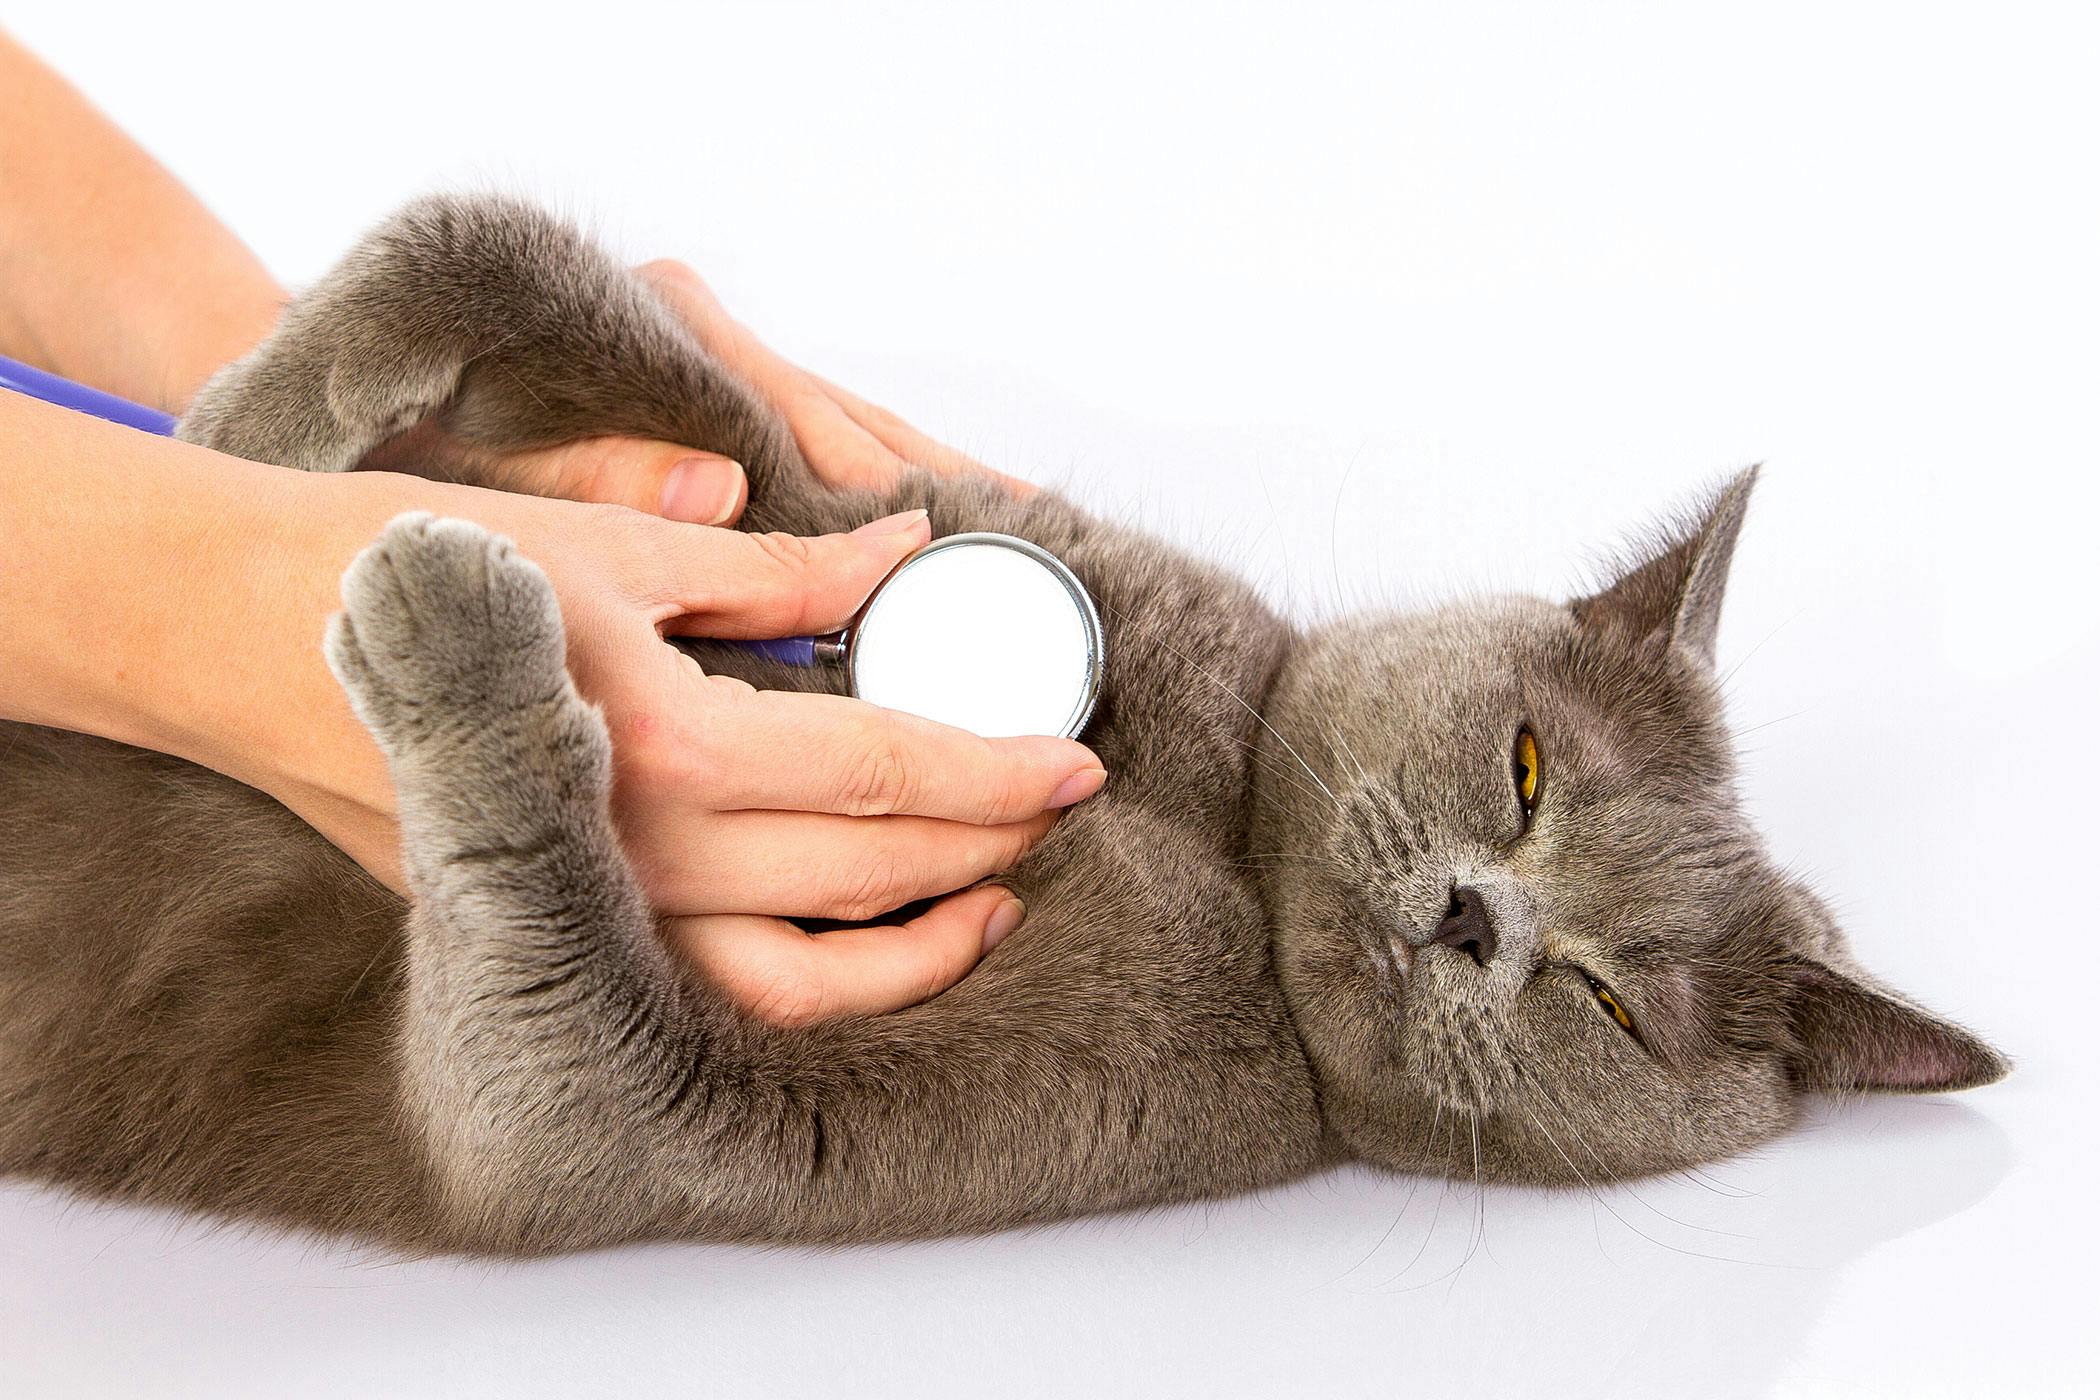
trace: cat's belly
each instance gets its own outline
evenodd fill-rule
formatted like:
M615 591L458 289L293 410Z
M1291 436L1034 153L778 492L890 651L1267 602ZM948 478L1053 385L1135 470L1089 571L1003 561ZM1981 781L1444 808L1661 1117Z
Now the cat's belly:
M32 1172L91 1192L258 1215L293 1223L385 1232L371 1201L399 1202L415 1190L421 1167L395 1133L390 1038L397 1013L402 902L270 798L207 769L86 736L0 724L0 1170ZM306 1184L305 1202L295 1216L269 1207L292 1181Z

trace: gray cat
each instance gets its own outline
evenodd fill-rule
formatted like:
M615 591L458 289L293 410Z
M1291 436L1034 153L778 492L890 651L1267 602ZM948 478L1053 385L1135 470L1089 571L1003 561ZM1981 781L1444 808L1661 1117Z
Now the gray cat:
M1957 1089L1998 1079L2006 1063L1978 1038L1877 986L1856 967L1823 904L1772 864L1739 810L1712 660L1722 589L1753 480L1741 475L1603 590L1565 605L1517 597L1350 621L1301 636L1228 575L1056 499L921 475L882 497L820 488L779 420L707 355L643 285L563 224L512 202L428 199L394 217L286 314L271 340L214 378L181 428L190 441L305 470L347 470L393 434L432 415L467 440L511 448L621 432L724 451L751 473L750 528L820 533L923 505L939 533L990 528L1032 538L1067 560L1101 603L1115 663L1088 739L1115 778L1009 872L1030 919L954 989L906 1012L782 1030L745 1017L665 948L609 825L607 731L564 674L563 625L544 577L504 541L464 522L404 517L350 567L326 653L396 774L412 903L395 897L266 796L181 761L76 735L11 725L0 739L0 1166L95 1193L358 1235L404 1249L528 1253L642 1239L846 1241L991 1229L1091 1211L1241 1191L1355 1157L1398 1170L1576 1185L1671 1169L1732 1154L1784 1131L1812 1092ZM825 681L703 646L705 664L777 688Z

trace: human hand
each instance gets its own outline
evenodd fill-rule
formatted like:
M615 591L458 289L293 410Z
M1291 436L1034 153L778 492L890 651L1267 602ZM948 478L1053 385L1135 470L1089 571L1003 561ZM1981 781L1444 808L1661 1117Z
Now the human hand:
M639 513L369 473L307 479L359 498L353 508L330 510L332 544L299 552L330 580L391 515L413 508L470 519L508 537L549 576L567 627L569 669L581 693L602 708L614 743L614 819L634 870L677 944L742 1006L780 1023L898 1008L950 986L1019 921L1018 901L997 887L947 896L910 924L808 936L785 916L865 920L905 904L959 889L1009 866L1048 830L1057 810L1096 792L1107 775L1086 747L1053 737L991 740L839 696L759 691L733 678L709 675L666 636L768 637L827 631L845 623L880 579L930 535L922 511L871 523L852 533L810 539L684 526ZM316 710L343 710L340 704L277 706L292 722L255 785L271 790L381 878L400 885L392 791L362 730L314 720Z
M1052 737L993 740L840 696L755 690L737 679L708 675L690 656L662 644L662 634L762 637L829 631L845 622L893 565L930 537L924 513L912 511L818 540L662 525L625 511L617 514L668 550L639 593L604 575L593 560L556 555L548 571L570 629L570 670L581 692L601 705L613 738L616 819L630 860L658 908L686 916L670 920L673 942L750 1010L776 1022L799 1023L841 1013L884 1011L925 999L954 982L1021 921L1022 908L1012 893L994 887L947 897L910 924L806 935L782 915L865 921L910 902L956 890L1012 864L1049 829L1056 811L1095 793L1107 775L1084 746Z

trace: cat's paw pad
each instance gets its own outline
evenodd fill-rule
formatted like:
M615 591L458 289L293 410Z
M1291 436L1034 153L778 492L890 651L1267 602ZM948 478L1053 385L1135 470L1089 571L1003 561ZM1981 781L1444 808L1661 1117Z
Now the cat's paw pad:
M369 724L383 732L420 717L447 728L561 698L567 691L561 618L551 586L540 568L518 555L509 541L467 521L416 513L399 517L353 561L343 578L344 609L330 624L327 659Z

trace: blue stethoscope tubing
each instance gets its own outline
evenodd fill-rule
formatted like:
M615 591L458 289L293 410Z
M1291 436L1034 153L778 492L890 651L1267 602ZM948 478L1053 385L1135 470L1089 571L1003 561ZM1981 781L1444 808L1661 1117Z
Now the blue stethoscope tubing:
M177 423L175 416L78 383L0 355L0 386L36 399L160 436L172 436Z
M93 388L0 355L0 388L158 436L172 436L179 420L173 415ZM827 649L827 639L805 636L734 643L769 660L808 668L833 659L836 643Z

